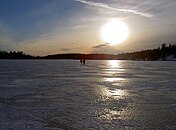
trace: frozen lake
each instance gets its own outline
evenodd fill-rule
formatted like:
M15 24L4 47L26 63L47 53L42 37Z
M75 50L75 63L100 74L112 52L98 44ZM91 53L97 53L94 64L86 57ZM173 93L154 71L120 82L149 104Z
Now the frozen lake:
M24 130L28 129L37 130L105 130L124 130L161 129L176 130L176 62L144 61L87 61L85 66L81 66L78 60L0 60L0 130Z

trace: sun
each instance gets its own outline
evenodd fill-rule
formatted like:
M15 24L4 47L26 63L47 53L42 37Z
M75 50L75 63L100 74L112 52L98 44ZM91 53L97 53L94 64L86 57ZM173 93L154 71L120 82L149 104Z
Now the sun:
M110 44L113 45L119 44L123 42L127 39L129 35L129 31L127 26L124 22L120 21L111 21L107 23L102 27L101 32L101 36L104 41L105 42Z

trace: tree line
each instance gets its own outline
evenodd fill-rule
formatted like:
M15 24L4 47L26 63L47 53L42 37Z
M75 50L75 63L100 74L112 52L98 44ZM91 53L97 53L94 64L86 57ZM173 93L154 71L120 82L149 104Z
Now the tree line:
M172 55L175 59L176 57L176 45L174 44L168 44L164 43L159 47L158 48L145 50L128 53L124 53L116 55L108 54L83 54L77 53L63 54L59 54L44 56L33 56L26 54L21 51L8 51L10 52L4 51L0 51L0 59L85 59L83 58L87 59L102 60L159 60L157 59L166 60L165 57Z
M162 46L155 49L151 49L145 50L129 53L124 53L117 55L118 59L121 60L159 60L157 59L165 60L167 56L173 55L173 58L176 58L176 45L174 44L167 44L165 43L161 45Z
M10 52L4 51L0 51L0 59L34 59L38 57L39 58L38 56L33 56L26 54L21 51L8 51Z

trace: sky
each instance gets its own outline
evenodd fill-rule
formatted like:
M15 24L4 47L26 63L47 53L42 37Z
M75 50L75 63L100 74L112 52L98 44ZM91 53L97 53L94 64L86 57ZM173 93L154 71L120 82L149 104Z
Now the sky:
M176 1L174 0L102 0L0 0L0 50L4 50L8 51L13 50L18 51L22 51L28 54L37 55L45 55L61 53L111 53L116 54L124 52L129 52L159 47L163 43L176 43ZM110 46L103 41L100 35L102 26L111 20L121 20L129 27L129 38L121 44Z

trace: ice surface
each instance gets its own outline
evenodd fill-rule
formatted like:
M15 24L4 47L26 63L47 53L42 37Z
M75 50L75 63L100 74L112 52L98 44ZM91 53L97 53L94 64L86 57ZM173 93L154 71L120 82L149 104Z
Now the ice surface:
M0 60L0 129L4 129L23 130L27 129L46 130L54 129L61 130L92 130L96 129L101 130L112 130L161 129L176 130L176 69L176 62L148 61L143 62L139 61L87 61L85 66L81 66L78 60Z

